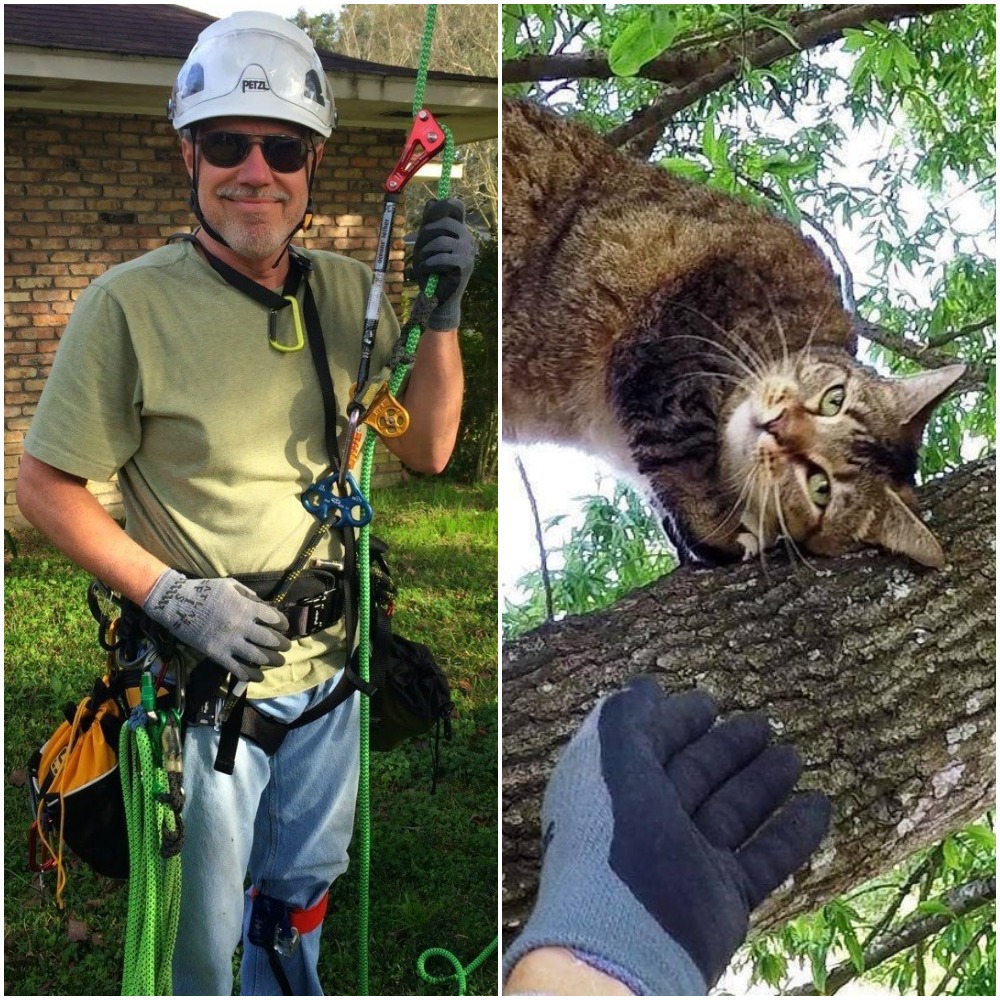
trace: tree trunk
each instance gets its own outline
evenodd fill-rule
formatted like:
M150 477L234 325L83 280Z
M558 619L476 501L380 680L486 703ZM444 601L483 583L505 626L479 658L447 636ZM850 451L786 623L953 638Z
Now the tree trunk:
M927 570L871 549L833 560L773 560L708 571L684 568L625 598L604 612L552 623L505 645L503 672L503 860L505 930L513 930L530 912L538 879L540 795L557 753L598 698L640 672L656 674L668 691L700 686L715 695L721 709L765 712L779 736L797 746L807 767L800 785L821 788L833 801L834 819L830 834L810 865L759 910L756 925L765 929L818 906L982 815L994 802L995 658L995 458L991 455L921 489L920 500L950 559L944 571Z

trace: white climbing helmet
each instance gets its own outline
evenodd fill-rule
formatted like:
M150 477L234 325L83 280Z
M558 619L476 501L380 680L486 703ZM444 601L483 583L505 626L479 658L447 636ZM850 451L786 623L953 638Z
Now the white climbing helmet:
M168 106L168 115L176 130L210 118L245 116L297 123L327 138L337 122L333 97L323 67L307 34L278 15L264 12L239 12L218 21L203 30L178 75Z

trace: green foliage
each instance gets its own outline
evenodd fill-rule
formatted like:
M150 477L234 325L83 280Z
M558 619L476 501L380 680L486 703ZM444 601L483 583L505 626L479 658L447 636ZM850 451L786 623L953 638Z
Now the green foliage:
M668 48L678 30L678 20L668 7L657 6L652 11L640 11L624 28L611 45L608 52L610 66L615 75L624 77L636 75L641 67Z
M420 59L427 4L342 4L333 12L310 17L301 7L292 21L305 30L319 48L383 65L417 68ZM497 76L497 11L493 5L445 5L437 7L430 53L430 70L489 78ZM461 199L470 213L475 212L483 228L496 231L498 220L498 141L485 140L461 145L456 149L456 163L463 166L463 176L453 178L451 195ZM405 201L408 228L416 228L425 199L436 196L436 185L415 180L409 184Z
M606 607L625 594L666 575L677 563L651 513L636 493L624 484L616 483L611 497L599 494L583 498L583 523L572 531L568 541L551 554L561 565L548 571L554 616L580 614ZM540 570L525 575L517 584L517 588L528 593L523 603L506 600L502 618L505 637L513 637L544 622L547 616L546 597L542 574ZM562 519L557 517L548 522L547 529L556 528Z
M926 996L935 991L948 995L995 995L995 903L989 882L995 874L995 838L992 813L983 820L918 853L891 872L828 904L816 913L793 920L774 933L758 937L745 948L736 962L751 969L751 982L762 983L783 991L804 979L800 970L793 970L793 959L803 966L820 996L830 984L836 992L852 971L899 993ZM985 891L970 910L958 916L946 902L947 892L982 883ZM945 927L933 937L912 933L922 920L940 917ZM879 948L892 953L874 968L866 969L869 954ZM829 980L833 968L846 969Z
M441 767L436 793L431 794L432 752L430 739L415 741L390 753L372 755L371 995L437 995L448 988L426 986L416 975L416 958L428 947L445 947L468 964L495 937L497 904L497 539L497 487L465 488L421 477L408 485L377 493L375 532L390 543L390 561L399 590L395 626L400 634L429 645L448 675L458 712L452 741L441 745ZM5 583L5 757L9 793L4 797L5 927L9 944L5 961L5 989L11 995L115 995L119 988L126 905L125 888L70 859L66 911L57 911L53 901L54 876L47 876L43 888L27 869L27 833L30 821L27 789L13 786L31 753L53 732L65 700L78 701L104 666L104 655L96 643L96 626L86 606L87 577L46 546L26 536L16 565L8 565ZM356 989L358 868L356 860L331 889L331 918L325 923L319 975L331 994L349 994ZM496 996L497 981L489 961L469 979L470 994ZM82 922L82 941L68 939L68 920Z

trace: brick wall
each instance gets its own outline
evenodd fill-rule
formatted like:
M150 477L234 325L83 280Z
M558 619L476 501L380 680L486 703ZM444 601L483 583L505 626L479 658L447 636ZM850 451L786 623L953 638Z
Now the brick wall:
M161 245L170 233L191 228L193 218L187 208L189 188L175 133L166 121L139 116L18 111L5 113L5 334L4 515L7 528L24 527L13 494L24 438L68 317L83 288L109 267ZM312 231L295 241L308 247L334 250L373 263L382 198L380 185L400 154L403 133L345 129L335 131L318 172L313 196L318 212ZM387 293L396 304L402 292L402 243L398 238L390 255ZM400 479L400 463L380 447L373 482L377 486ZM91 484L91 489L115 516L122 514L115 484Z

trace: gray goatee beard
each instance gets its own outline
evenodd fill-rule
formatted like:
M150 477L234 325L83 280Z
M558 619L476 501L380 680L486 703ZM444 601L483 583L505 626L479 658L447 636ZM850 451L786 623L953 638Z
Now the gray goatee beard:
M234 252L247 261L260 262L280 255L295 231L285 232L273 227L235 219L228 215L224 215L216 221L209 219L210 224L219 232ZM239 186L230 186L217 189L214 194L220 199L235 198L265 198L285 204L291 200L287 192L248 188Z

